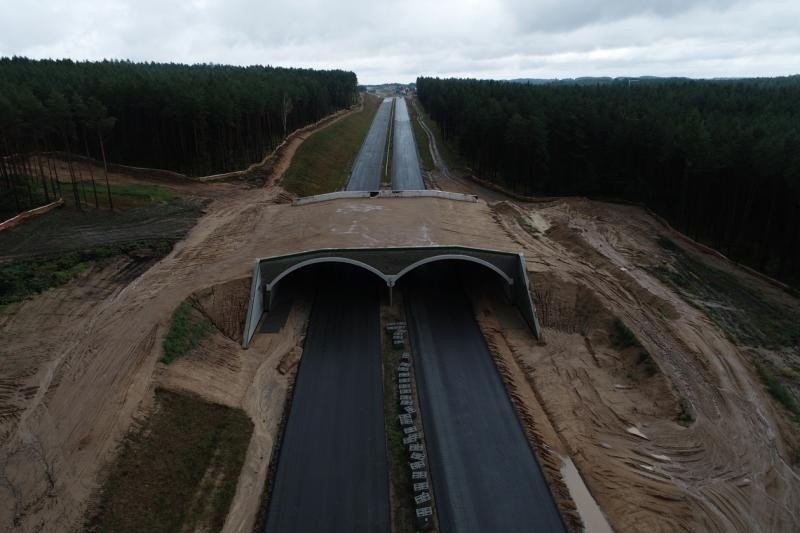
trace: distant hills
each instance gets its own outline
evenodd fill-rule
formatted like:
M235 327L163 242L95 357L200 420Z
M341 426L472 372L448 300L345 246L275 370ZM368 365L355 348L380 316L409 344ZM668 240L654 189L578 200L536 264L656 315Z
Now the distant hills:
M504 80L513 83L533 85L604 85L624 83L667 83L701 81L708 82L716 82L742 81L744 82L764 80L780 80L794 83L800 81L800 75L769 78L726 77L708 78L670 77L648 76L626 77L582 77L557 79L531 78L520 78Z

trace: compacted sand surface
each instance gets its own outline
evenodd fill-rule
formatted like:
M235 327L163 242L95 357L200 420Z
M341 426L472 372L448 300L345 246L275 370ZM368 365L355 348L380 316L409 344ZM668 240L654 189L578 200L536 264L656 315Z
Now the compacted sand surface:
M225 529L242 532L253 527L291 375L300 356L311 301L298 298L280 332L257 335L248 351L241 348L239 336L254 258L325 247L454 244L524 252L545 338L537 342L509 306L490 295L474 294L473 306L529 437L535 444L563 509L569 506L559 472L565 457L571 458L613 529L620 531L788 531L800 529L800 480L791 460L798 443L796 422L763 389L746 351L686 297L651 273L670 260L657 238L669 232L643 210L576 199L533 204L514 202L472 203L429 198L337 200L297 207L281 202L285 195L278 185L245 189L226 184L210 186L205 214L169 255L136 277L118 275L126 266L118 262L88 271L67 284L0 311L0 530L49 530L77 528L119 444L135 417L148 412L156 386L195 394L215 402L245 409L256 426ZM188 356L167 367L159 362L162 340L173 309L189 296L215 326L213 333ZM649 368L640 363L637 348L620 347L611 340L615 317L632 331L652 358ZM705 258L794 309L798 301L716 259Z

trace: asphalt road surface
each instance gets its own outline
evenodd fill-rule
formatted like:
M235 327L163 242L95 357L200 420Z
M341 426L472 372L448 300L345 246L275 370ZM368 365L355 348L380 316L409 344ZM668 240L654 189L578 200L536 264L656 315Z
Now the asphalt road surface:
M346 275L338 275L328 283L321 283L315 300L281 449L265 527L267 533L303 532L308 533L368 532L383 533L390 531L389 490L384 423L378 291L364 283L364 273L359 273L360 278L351 279Z
M454 277L441 269L421 269L406 287L408 317L429 459L429 464L440 525L442 533L503 532L565 532L563 523L537 461L531 450L472 312L472 307Z
M420 164L409 115L404 97L396 98L393 139L391 187L395 190L424 190L425 186L421 175Z
M346 190L351 191L379 191L384 169L383 165L393 98L386 98L379 107L353 166Z

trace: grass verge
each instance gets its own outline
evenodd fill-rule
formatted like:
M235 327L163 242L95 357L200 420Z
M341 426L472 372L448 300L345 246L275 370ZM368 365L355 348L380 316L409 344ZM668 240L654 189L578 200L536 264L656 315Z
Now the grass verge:
M139 427L131 431L125 439L100 494L98 508L86 521L86 531L144 531L151 532L196 531L220 531L232 501L254 425L243 411L209 403L192 397L157 389L155 410Z
M21 301L40 292L65 284L90 267L101 263L115 256L126 255L138 261L154 260L162 257L169 253L173 245L172 241L158 240L154 241L135 241L126 243L103 245L53 256L0 263L0 306Z
M394 347L390 334L383 330L383 368L384 390L384 410L388 457L390 473L390 480L394 497L392 515L394 530L397 533L411 533L415 531L414 522L413 508L410 502L413 502L413 492L407 463L408 457L406 450L402 442L403 434L398 422L399 410L396 399L396 386L394 378L394 371L399 365L401 356L405 349Z
M615 317L613 321L610 336L611 343L613 347L621 351L630 348L636 348L638 351L638 356L637 363L640 364L648 375L652 376L658 373L659 368L647 350L641 343L635 335L620 319Z
M283 178L281 184L285 189L300 196L307 196L331 192L342 189L346 183L350 171L380 103L379 99L370 95L364 95L363 109L347 116L315 133L306 139L297 150L288 169Z
M421 164L426 171L432 171L435 167L434 161L430 151L428 136L423 128L420 124L418 119L419 115L416 105L410 105L408 107L416 144L420 158Z
M658 242L660 246L669 252L673 258L672 268L658 267L651 269L652 273L662 281L675 287L688 298L689 302L703 311L726 332L733 341L741 344L771 348L800 344L800 312L766 299L764 294L746 286L734 275L712 267L692 257L667 238L661 237Z
M441 130L439 126L427 113L419 101L415 99L413 106L417 112L423 119L426 125L433 135L440 155L447 167L452 170L456 170L460 172L468 172L467 165L464 161L450 145L445 141Z
M161 360L164 364L169 364L176 359L183 356L199 344L202 339L208 334L211 325L209 321L192 307L188 302L184 300L176 309L173 314L166 334L163 341L163 354Z

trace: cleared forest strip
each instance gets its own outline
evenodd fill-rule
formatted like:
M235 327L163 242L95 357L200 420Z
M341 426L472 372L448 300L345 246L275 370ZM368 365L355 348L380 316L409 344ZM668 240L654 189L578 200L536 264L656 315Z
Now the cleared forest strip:
M393 99L384 99L381 103L364 138L349 175L345 189L350 191L367 190L378 190L381 184L383 172L383 163L386 149L387 137L393 106Z
M290 165L280 180L282 187L299 196L306 196L340 190L344 185L362 142L372 122L380 101L368 94L364 99L362 108L310 136L297 150Z
M381 180L381 185L389 184L390 178L390 172L393 136L393 128L388 126L386 135L387 137L387 144L384 156L384 163L385 161L384 171ZM392 103L391 112L389 119L389 125L393 124L395 111L395 103L396 99L393 99Z
M425 186L422 179L419 158L405 98L397 98L394 121L391 183L394 190L423 190Z

